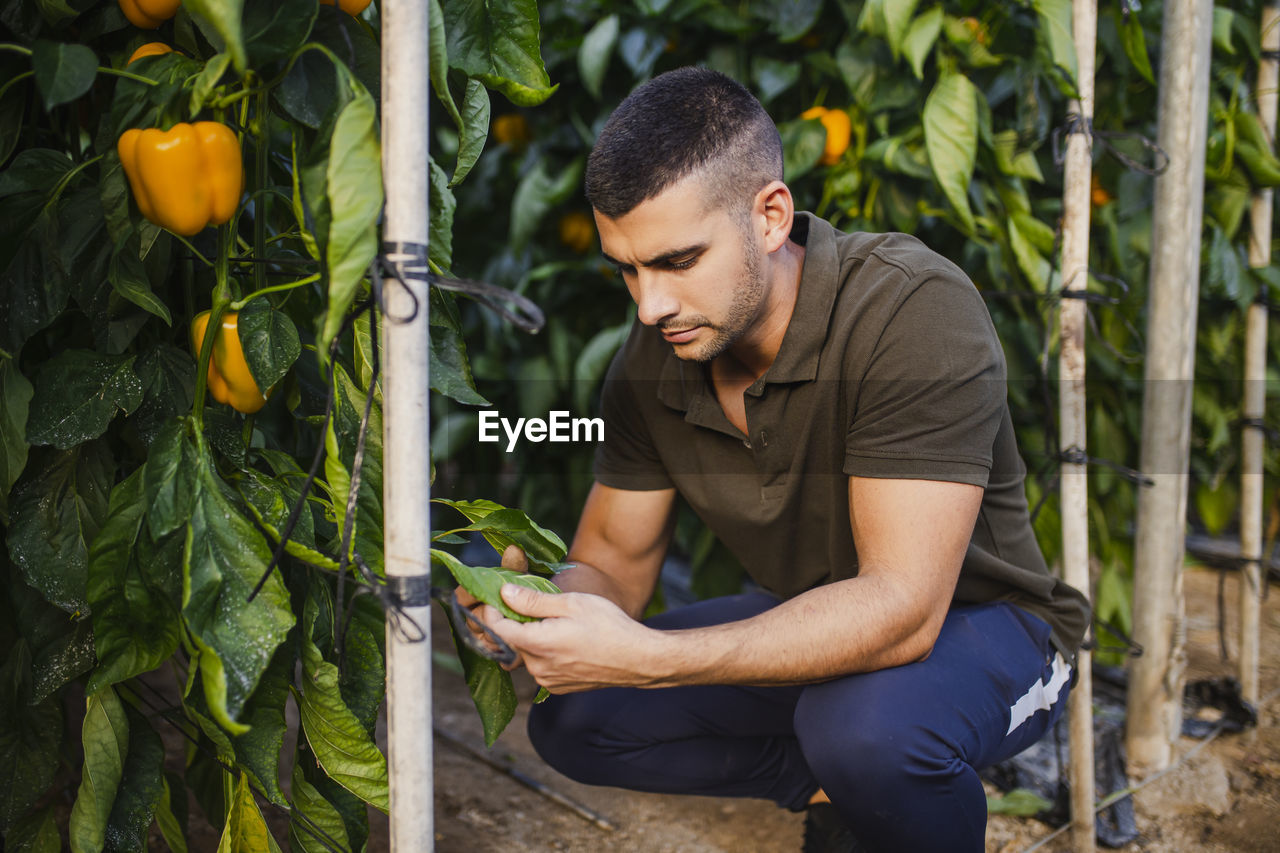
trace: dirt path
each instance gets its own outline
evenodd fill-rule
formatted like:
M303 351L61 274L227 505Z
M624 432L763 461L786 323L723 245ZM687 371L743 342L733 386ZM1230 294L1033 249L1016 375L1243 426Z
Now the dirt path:
M632 853L740 853L799 850L803 819L764 801L652 795L580 785L554 772L537 758L524 734L524 723L534 686L525 677L518 680L521 710L490 753L606 818L618 827L609 833L436 738L436 849L442 853L477 853L554 850ZM1279 696L1262 708L1261 725L1255 733L1219 736L1192 759L1134 795L1141 839L1123 848L1124 853L1186 853L1190 851L1280 851L1280 700ZM1216 572L1186 572L1188 679L1231 674L1235 663L1222 663L1218 652ZM435 699L436 724L473 744L482 744L481 729L460 676L437 669ZM1050 833L1052 828L1035 820L992 816L988 825L987 852L1019 853ZM1273 588L1262 617L1262 695L1280 689L1280 597ZM1229 648L1234 653L1235 574L1226 583ZM1071 850L1067 834L1040 848L1047 853ZM385 850L385 826L377 826L369 851ZM1181 757L1202 743L1184 737L1177 747ZM440 625L434 636L447 639L447 630Z

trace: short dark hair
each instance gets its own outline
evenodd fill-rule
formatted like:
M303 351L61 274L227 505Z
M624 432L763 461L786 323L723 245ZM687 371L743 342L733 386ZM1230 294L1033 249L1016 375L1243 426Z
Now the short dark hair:
M707 171L708 208L729 208L735 212L768 183L782 178L782 148L778 130L757 99L745 87L724 74L704 68L684 67L661 74L634 90L611 115L589 155L585 179L587 199L595 210L611 218L618 218L694 172Z

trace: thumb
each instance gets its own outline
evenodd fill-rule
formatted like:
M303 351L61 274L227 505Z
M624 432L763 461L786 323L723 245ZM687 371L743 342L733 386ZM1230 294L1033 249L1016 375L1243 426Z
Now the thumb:
M563 594L546 593L516 584L507 583L501 587L500 593L505 603L517 612L524 615L538 618L562 616L568 612Z
M528 572L528 561L525 552L517 545L513 543L507 546L502 555L500 563L501 568L522 573Z

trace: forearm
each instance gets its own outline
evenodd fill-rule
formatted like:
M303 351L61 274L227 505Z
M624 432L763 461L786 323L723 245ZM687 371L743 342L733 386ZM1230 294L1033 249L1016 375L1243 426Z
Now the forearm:
M876 670L916 661L929 653L945 615L945 604L922 605L919 595L872 574L816 588L748 620L703 628L656 633L645 654L654 677L649 687L697 684L791 684L810 683L855 672Z
M635 583L630 584L624 583L608 573L592 565L571 557L569 561L573 563L573 567L565 570L556 575L553 580L563 592L578 592L599 595L612 602L634 619L639 619L652 595L652 588L640 588L646 585Z

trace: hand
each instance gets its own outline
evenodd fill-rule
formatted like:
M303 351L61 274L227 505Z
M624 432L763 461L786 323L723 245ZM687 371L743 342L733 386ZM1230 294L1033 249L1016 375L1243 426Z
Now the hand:
M586 593L546 593L507 583L500 589L504 602L515 611L542 621L522 623L499 616L489 626L520 654L525 666L539 684L555 694L568 693L611 686L650 686L661 680L660 663L663 659L664 635L633 620L615 604L602 596Z
M504 619L497 609L478 600L459 585L453 593L459 605L471 612L474 617L491 628L496 620ZM518 545L511 544L504 550L500 564L502 568L523 573L527 572L528 564L526 555ZM501 651L489 636L472 622L468 620L466 624L471 633L486 648L494 652ZM511 671L523 665L518 650L514 662L502 665L504 669Z

